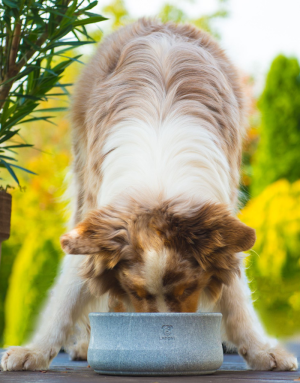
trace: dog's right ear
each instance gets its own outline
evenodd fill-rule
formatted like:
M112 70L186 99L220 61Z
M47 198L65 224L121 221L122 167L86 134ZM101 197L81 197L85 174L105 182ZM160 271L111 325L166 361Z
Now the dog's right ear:
M105 260L108 268L113 268L120 259L122 255L126 250L129 245L129 235L127 227L127 222L121 218L119 213L112 208L103 208L91 212L76 228L65 234L60 238L62 249L68 254L87 254L85 255L100 254Z

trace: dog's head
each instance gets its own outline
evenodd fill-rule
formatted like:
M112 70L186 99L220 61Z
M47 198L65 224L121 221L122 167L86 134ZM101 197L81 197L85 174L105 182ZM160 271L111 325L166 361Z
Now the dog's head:
M215 300L219 297L223 284L229 284L233 276L239 274L240 260L238 253L250 249L255 241L255 231L245 225L236 218L221 204L207 203L201 206L190 209L188 213L181 213L175 204L167 203L155 209L137 208L121 211L110 207L92 211L86 219L73 230L61 238L62 247L67 254L87 254L86 260L82 264L81 275L87 282L92 293L97 295L107 292L131 306L138 312L196 312L201 292L204 291Z

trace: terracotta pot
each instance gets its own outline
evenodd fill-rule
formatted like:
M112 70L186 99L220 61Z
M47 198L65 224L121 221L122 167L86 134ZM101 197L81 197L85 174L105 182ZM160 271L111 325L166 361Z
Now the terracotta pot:
M11 210L11 206L12 196L4 191L0 191L0 243L5 240L7 240L10 236L10 230Z

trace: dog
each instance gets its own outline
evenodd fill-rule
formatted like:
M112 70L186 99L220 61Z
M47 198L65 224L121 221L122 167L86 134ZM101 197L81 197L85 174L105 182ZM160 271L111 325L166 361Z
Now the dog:
M239 172L241 160L241 144L245 129L246 108L237 72L217 43L206 33L190 25L163 24L156 20L142 19L118 30L103 41L91 61L85 68L74 90L71 112L73 136L73 215L70 231L61 237L61 245L66 254L61 273L42 317L40 325L30 344L24 347L10 347L2 358L2 370L45 370L63 345L73 359L86 359L89 336L88 313L92 311L179 312L213 311L222 313L222 333L227 345L234 345L253 370L297 370L297 359L266 336L252 307L251 296L243 268L243 252L250 249L255 241L255 231L234 217L238 207Z

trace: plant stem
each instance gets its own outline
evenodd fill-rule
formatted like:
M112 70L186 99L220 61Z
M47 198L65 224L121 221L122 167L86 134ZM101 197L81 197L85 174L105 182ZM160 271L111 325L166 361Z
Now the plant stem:
M19 45L21 36L21 22L17 22L15 27L13 36L11 48L10 52L9 63L9 68L13 67L14 69L18 52Z

